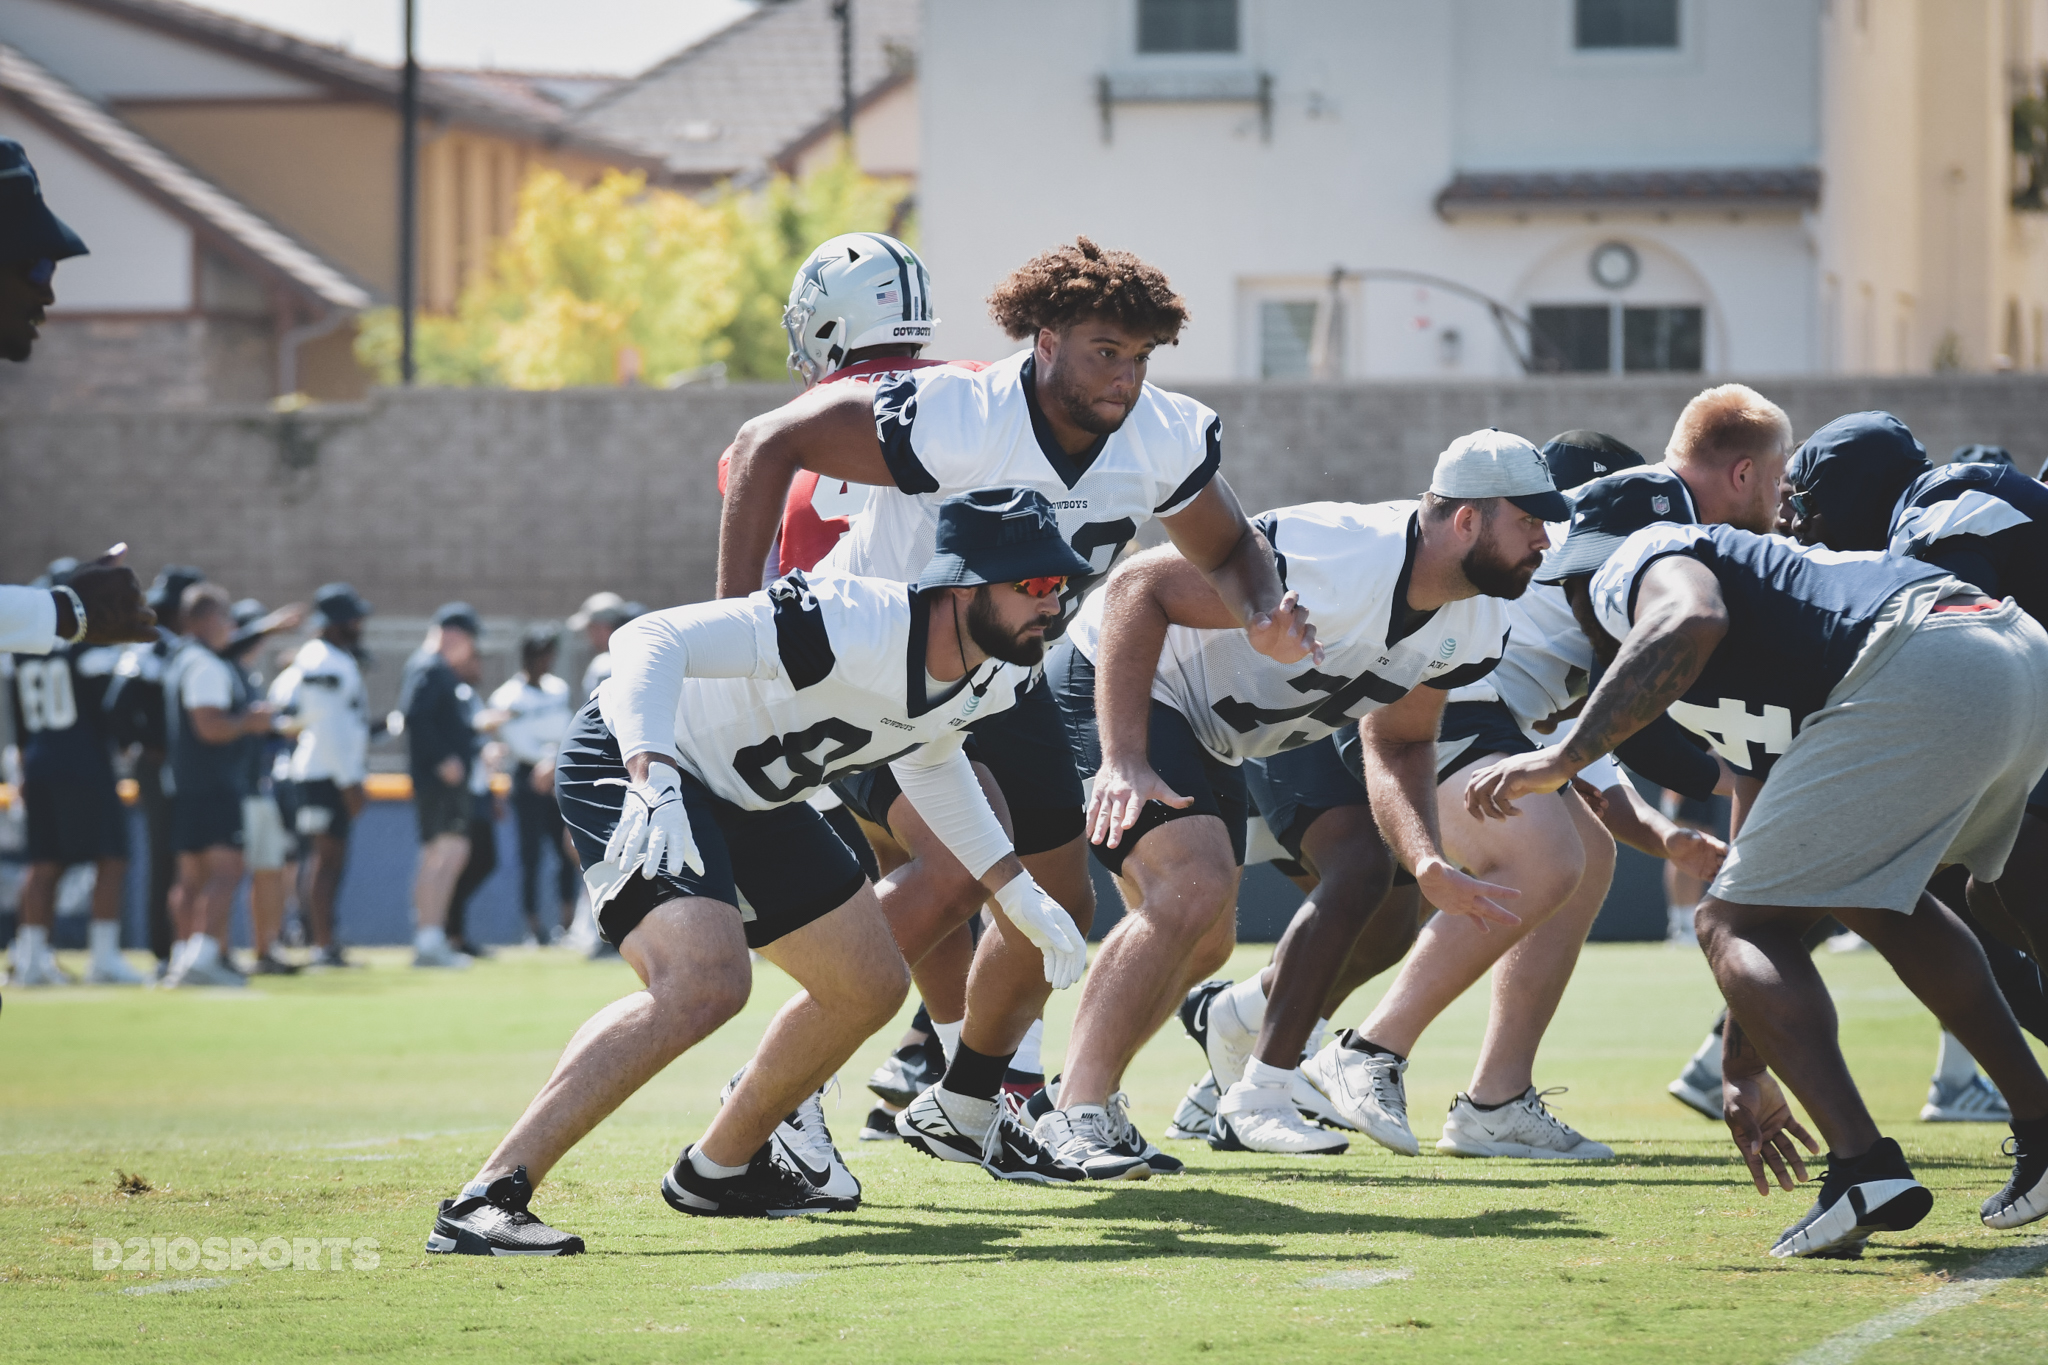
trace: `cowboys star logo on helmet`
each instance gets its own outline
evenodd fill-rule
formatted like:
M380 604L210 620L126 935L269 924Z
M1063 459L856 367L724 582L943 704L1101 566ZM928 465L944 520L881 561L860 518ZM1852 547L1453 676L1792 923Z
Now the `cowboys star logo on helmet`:
M917 254L903 242L881 233L850 233L832 238L815 249L797 274L782 320L791 348L789 364L814 383L845 364L849 355L865 347L904 342L928 344L933 338L929 275Z

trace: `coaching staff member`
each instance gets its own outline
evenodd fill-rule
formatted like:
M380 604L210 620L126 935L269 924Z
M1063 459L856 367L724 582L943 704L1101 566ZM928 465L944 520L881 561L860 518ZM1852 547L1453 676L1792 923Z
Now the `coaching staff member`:
M462 675L476 659L480 620L468 603L450 602L439 609L420 649L407 661L398 706L403 714L421 851L415 886L415 967L465 967L470 959L449 946L445 922L455 886L469 859L472 798L469 779L478 755L478 738L473 722L476 694Z

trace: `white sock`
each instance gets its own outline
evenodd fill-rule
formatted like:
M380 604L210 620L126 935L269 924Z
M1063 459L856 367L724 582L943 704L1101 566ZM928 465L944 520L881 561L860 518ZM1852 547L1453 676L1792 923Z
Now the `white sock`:
M693 1147L690 1154L690 1163L698 1174L708 1179L730 1179L743 1174L747 1169L747 1165L725 1166L714 1162L702 1154L701 1148Z
M1694 1060L1709 1066L1718 1073L1720 1068L1723 1044L1722 1036L1718 1033L1710 1032L1694 1054Z
M935 1092L935 1098L939 1106L958 1131L972 1135L985 1136L995 1120L998 1104L995 1100L958 1094L949 1090L942 1083Z
M188 959L188 969L212 965L219 960L220 953L219 944L210 936L202 933L194 935L192 949Z
M1268 998L1257 973L1246 980L1235 984L1221 993L1220 1002L1228 1002L1243 1030L1254 1034L1261 1028Z
M1269 1065L1254 1057L1247 1062L1243 1079L1245 1083L1261 1088L1282 1089L1291 1087L1294 1069Z
M1011 1069L1027 1074L1043 1075L1042 1051L1044 1028L1044 1022L1042 1018L1033 1022L1027 1031L1009 1065Z
M417 929L415 937L415 952L421 954L438 953L446 948L447 944L444 928L436 926Z
M1312 1056L1321 1051L1326 1041L1329 1022L1329 1018L1318 1018L1304 1048L1304 1057Z
M22 925L19 929L13 952L17 963L24 966L47 953L47 930L41 926Z
M457 1198L485 1197L492 1182L490 1178L480 1178L464 1184Z
M1939 1083L1951 1087L1966 1084L1973 1078L1978 1069L1975 1060L1952 1033L1943 1030L1940 1035L1934 1079Z
M116 921L106 921L94 920L89 923L89 944L92 963L96 966L120 960L119 938L121 925Z
M964 1023L964 1019L949 1023L933 1020L933 1029L941 1044L946 1062L949 1064L957 1054L960 1044L960 1038Z

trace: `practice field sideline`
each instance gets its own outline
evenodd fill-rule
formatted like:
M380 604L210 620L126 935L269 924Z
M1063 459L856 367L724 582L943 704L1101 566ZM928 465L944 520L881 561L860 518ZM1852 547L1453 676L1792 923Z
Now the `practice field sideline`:
M1881 1124L1900 1141L1938 1203L1919 1229L1879 1240L1861 1263L1775 1262L1764 1253L1810 1197L1753 1194L1722 1129L1690 1115L1661 1091L1710 1022L1718 998L1698 956L1659 947L1594 945L1574 978L1537 1070L1564 1118L1620 1153L1613 1163L1462 1162L1431 1152L1440 1114L1469 1072L1485 1012L1473 991L1425 1039L1407 1079L1421 1159L1362 1145L1329 1160L1214 1154L1200 1144L1168 1143L1190 1174L1110 1189L1021 1189L855 1136L868 1099L859 1084L896 1036L893 1028L860 1049L826 1111L867 1196L860 1213L775 1223L684 1219L661 1203L655 1184L791 986L764 965L745 1013L647 1087L573 1152L535 1200L541 1216L588 1239L592 1255L560 1261L428 1257L421 1249L437 1202L467 1177L535 1090L577 1023L632 984L624 966L518 951L459 975L416 973L377 953L369 970L282 980L239 992L8 991L0 1021L0 1286L10 1361L352 1359L899 1361L1326 1359L1774 1362L1800 1357L1871 1362L2048 1360L2048 1280L2040 1266L1924 1317L1871 1344L1833 1340L1870 1320L1919 1304L1995 1253L2048 1240L1982 1228L1975 1207L2006 1178L2002 1126L1916 1123L1933 1057L1934 1025L1874 954L1820 957L1842 1017L1845 1051ZM1129 1071L1137 1122L1155 1139L1201 1059L1172 1024ZM164 1238L166 1262L121 1248L148 1269L95 1269L94 1239ZM177 1266L178 1239L247 1239L239 1267ZM1059 1057L1078 991L1055 997L1048 1016L1047 1059ZM268 1238L300 1239L300 1268L265 1269L261 1247ZM1239 951L1234 970L1256 969L1264 947ZM1346 1010L1355 1023L1377 992L1369 987ZM119 1193L121 1174L147 1182L148 1193Z

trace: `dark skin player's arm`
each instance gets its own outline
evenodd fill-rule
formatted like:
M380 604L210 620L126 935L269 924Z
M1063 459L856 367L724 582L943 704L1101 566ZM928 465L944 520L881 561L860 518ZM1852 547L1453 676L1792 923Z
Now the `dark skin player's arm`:
M1666 555L1641 573L1634 623L1564 745L1504 759L1473 774L1465 791L1468 810L1482 818L1506 818L1516 813L1513 802L1521 796L1557 790L1586 766L1659 716L1691 686L1728 631L1727 607L1716 579L1706 566L1686 555ZM1608 636L1584 612L1580 618L1597 645Z
M773 541L791 484L799 470L808 469L824 477L871 485L892 485L894 480L884 459L875 425L871 385L850 383L821 385L780 408L747 421L733 442L721 518L717 584L717 597L744 596L760 587L760 568Z

